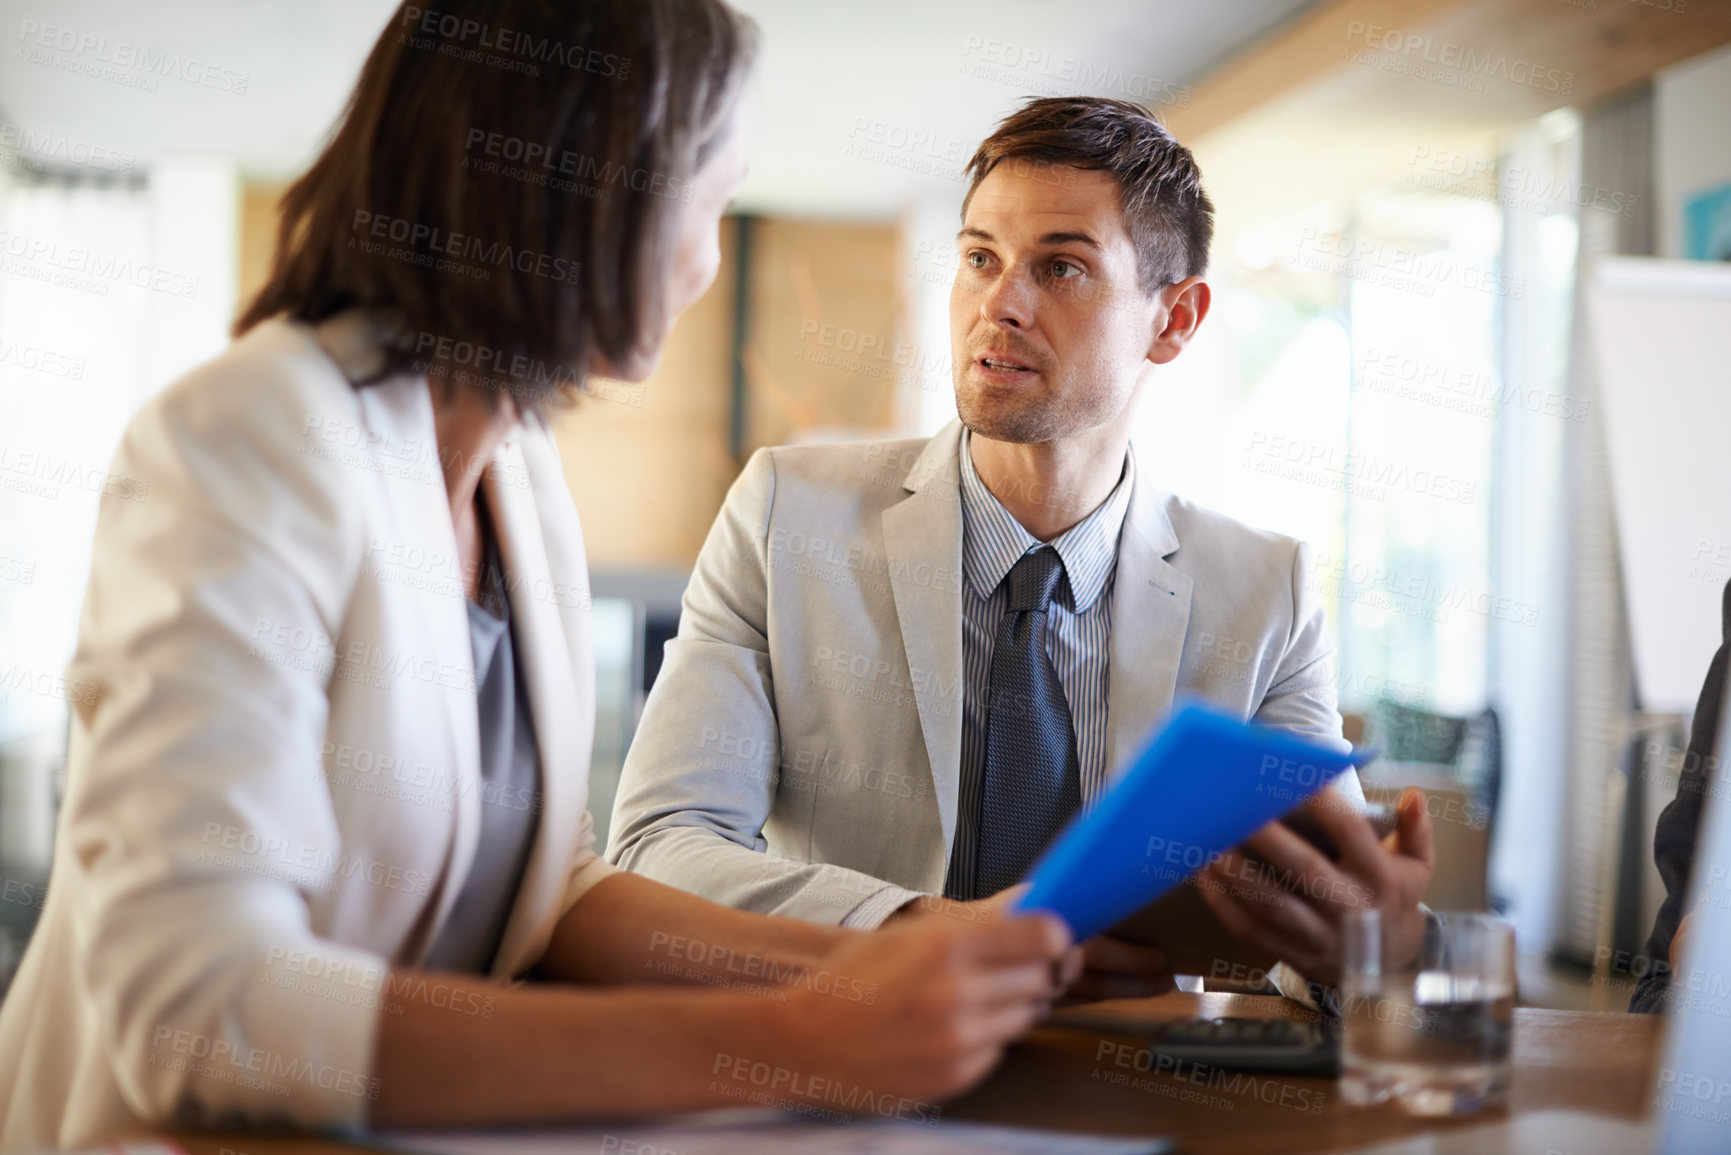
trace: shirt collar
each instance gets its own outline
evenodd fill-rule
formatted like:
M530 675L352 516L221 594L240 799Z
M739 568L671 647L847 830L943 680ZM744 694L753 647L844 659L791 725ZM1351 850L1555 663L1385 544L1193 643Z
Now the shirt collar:
M981 599L989 598L1023 554L1042 545L1005 509L980 478L972 460L967 429L963 430L960 446L961 499L964 526L963 569L970 586ZM1070 613L1085 613L1103 593L1114 568L1118 543L1134 482L1134 455L1127 452L1120 480L1104 502L1079 523L1050 542L1063 562L1065 573L1057 597L1068 598Z

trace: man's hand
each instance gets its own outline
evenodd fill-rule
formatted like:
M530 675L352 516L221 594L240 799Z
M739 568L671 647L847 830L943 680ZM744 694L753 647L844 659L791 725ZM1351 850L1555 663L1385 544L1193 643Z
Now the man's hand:
M823 983L799 984L774 1020L792 1066L809 1077L820 1075L883 1094L930 1101L946 1098L973 1086L995 1066L1004 1049L1043 1017L1060 991L1054 972L1072 945L1062 922L1049 914L1003 914L990 920L958 921L936 917L913 917L849 939L826 955L822 964L834 977Z
M1275 955L1315 982L1338 983L1341 971L1343 922L1348 912L1373 907L1381 912L1387 956L1405 962L1422 946L1426 918L1418 904L1435 868L1433 831L1421 791L1408 788L1397 803L1397 829L1379 844L1372 826L1346 799L1325 790L1304 804L1333 839L1340 855L1335 862L1279 822L1269 823L1243 844L1255 859L1234 850L1202 870L1197 886L1222 925L1241 939Z
M1668 960L1672 975L1680 972L1688 938L1692 929L1691 925L1694 911L1690 911L1683 916L1674 933L1668 952Z
M1175 989L1175 981L1163 951L1155 947L1137 944L1103 934L1087 939L1081 946L1081 972L1067 988L1063 1001L1067 1003L1100 1001L1108 999L1153 997Z

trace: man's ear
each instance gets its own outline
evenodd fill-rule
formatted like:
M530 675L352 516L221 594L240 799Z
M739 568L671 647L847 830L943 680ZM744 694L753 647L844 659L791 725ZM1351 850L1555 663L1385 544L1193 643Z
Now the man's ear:
M1152 364L1165 364L1171 362L1182 352L1199 328L1209 311L1211 303L1211 289L1203 277L1193 276L1164 287L1159 291L1160 309L1157 315L1158 331L1154 334L1147 358Z

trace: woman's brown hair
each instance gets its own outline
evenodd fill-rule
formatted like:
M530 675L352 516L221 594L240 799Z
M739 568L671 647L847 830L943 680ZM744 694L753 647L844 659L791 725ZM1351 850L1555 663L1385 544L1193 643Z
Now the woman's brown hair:
M426 0L400 7L370 53L337 131L314 165L285 192L273 275L234 326L237 335L278 314L312 324L356 306L390 311L399 326L380 375L435 366L509 387L525 410L541 412L549 398L586 378L596 353L620 365L666 331L662 288L670 272L675 215L698 170L716 146L755 53L755 26L720 0Z

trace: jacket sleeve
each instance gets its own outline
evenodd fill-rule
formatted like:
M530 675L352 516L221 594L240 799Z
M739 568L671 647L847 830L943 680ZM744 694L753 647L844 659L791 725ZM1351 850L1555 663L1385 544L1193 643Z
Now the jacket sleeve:
M171 390L135 418L112 465L117 484L101 499L91 572L68 684L75 687L69 787L60 831L70 850L76 987L98 1019L114 1077L131 1111L151 1125L284 1122L314 1128L359 1124L378 1084L371 1078L377 1011L277 985L288 965L306 975L381 975L384 959L319 938L309 928L308 897L335 885L343 848L320 764L333 645L359 559L359 536L343 492L345 467L308 452L310 420L356 420L334 395L320 401L292 383L231 380L221 389Z
M664 660L625 762L613 813L608 858L623 867L728 906L834 924L843 923L857 907L881 918L884 894L901 897L889 883L831 864L809 863L771 852L763 828L770 821L781 764L769 640L772 613L767 570L767 541L776 488L775 459L762 449L752 457L731 490L701 552L686 593L677 637L667 643Z
M1304 577L1311 567L1309 546L1299 543L1294 553L1292 573L1293 627L1269 689L1253 716L1255 722L1291 730L1341 750L1350 748L1342 733L1342 721L1338 710L1334 648L1326 635L1324 610ZM1270 969L1268 980L1285 996L1312 1006L1324 1006L1319 987L1283 961ZM1330 789L1362 805L1365 799L1356 771L1349 769L1332 782Z
M1254 712L1253 722L1289 730L1344 752L1351 747L1343 736L1336 683L1335 649L1326 632L1324 609L1304 576L1310 571L1310 551L1308 545L1297 543L1292 562L1292 628L1276 666L1270 686ZM1348 771L1338 778L1332 788L1363 803L1363 792L1355 771Z
M1695 711L1676 795L1660 814L1654 836L1654 859L1667 893L1642 954L1645 961L1628 1009L1636 1013L1663 1012L1671 976L1670 949L1681 920L1698 841L1703 798L1713 789L1712 773L1722 767L1726 752L1717 749L1727 669L1731 664L1731 582L1723 593L1722 644L1712 660Z

